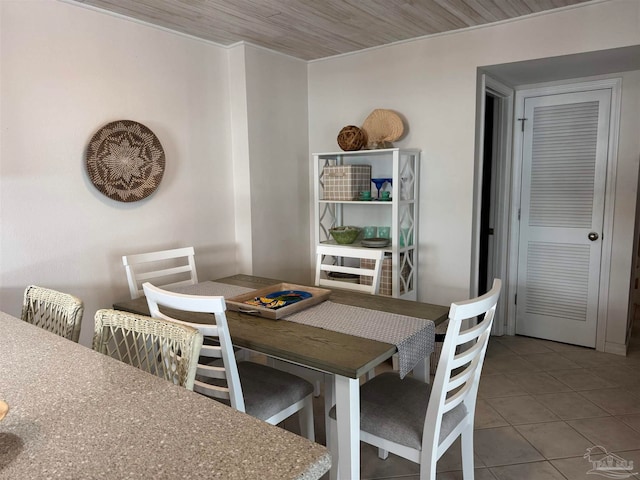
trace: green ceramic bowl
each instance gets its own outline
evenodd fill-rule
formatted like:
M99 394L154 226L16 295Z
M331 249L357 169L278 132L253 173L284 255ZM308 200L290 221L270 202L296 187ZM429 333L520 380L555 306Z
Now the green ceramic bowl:
M338 244L349 244L353 243L361 232L361 228L353 226L342 226L338 227L332 228L328 231Z

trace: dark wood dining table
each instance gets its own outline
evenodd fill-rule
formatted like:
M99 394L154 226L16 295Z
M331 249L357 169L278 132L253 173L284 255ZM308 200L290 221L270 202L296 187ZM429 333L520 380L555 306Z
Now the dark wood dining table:
M235 346L251 350L282 360L324 372L327 379L333 379L331 396L335 395L337 415L341 420L338 424L338 443L340 447L340 477L354 479L359 478L360 459L359 430L359 379L371 370L397 353L397 347L392 344L293 322L280 320L276 321L227 309L226 315L232 339ZM376 295L369 295L341 289L331 289L330 298L331 302L433 321L437 325L447 319L449 307ZM257 289L284 282L282 280L239 274L214 280L219 283ZM149 315L146 297L114 303L113 308L140 314ZM195 323L215 323L214 317L207 314L180 312L178 318Z

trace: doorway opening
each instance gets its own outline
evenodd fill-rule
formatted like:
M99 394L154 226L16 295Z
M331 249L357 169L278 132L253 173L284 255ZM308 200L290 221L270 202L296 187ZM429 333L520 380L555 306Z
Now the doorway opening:
M494 278L506 279L508 263L507 249L510 218L511 162L511 149L514 90L509 87L486 75L480 75L481 94L478 123L480 128L478 135L479 144L477 153L475 185L476 213L474 223L475 239L475 270L472 275L472 296L485 293L491 286ZM491 334L502 335L506 333L507 296L506 292L501 295Z
M494 254L492 238L494 233L492 215L495 204L492 200L492 192L494 188L492 180L493 165L495 161L494 154L494 104L497 100L491 94L485 93L484 135L483 158L487 161L483 162L481 196L480 227L478 279L478 295L482 295L488 291L493 273L492 259Z

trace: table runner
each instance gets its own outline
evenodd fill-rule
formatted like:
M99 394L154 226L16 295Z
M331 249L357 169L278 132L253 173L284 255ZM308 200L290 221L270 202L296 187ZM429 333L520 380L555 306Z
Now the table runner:
M329 300L281 319L351 335L396 345L398 351L399 373L402 378L412 370L414 366L434 350L435 326L433 321L418 318L336 303ZM174 292L197 295L220 295L228 298L249 292L256 289L207 281L198 284L172 288Z

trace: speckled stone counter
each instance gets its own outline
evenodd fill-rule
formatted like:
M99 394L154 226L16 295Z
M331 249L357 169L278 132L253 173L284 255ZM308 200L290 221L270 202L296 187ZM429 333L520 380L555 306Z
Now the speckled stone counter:
M330 455L325 447L236 411L217 402L172 384L0 312L0 398L9 403L10 411L0 423L0 479L22 480L37 479L202 479L318 479L330 468Z

